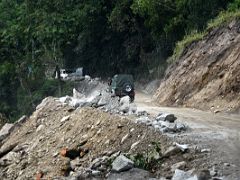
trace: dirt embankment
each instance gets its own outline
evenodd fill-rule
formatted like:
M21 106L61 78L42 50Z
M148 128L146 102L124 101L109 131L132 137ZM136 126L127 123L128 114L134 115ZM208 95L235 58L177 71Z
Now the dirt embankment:
M193 43L186 48L175 64L168 68L167 72L164 79L161 83L154 97L156 98L158 103L169 106L182 106L199 108L205 110L211 108L212 111L223 111L227 112L232 111L239 112L240 104L240 28L240 20L235 20L230 23L221 27L211 30L201 41Z

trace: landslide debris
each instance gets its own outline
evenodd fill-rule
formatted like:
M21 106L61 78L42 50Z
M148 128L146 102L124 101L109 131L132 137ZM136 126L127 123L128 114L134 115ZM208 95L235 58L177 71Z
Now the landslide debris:
M116 158L125 157L121 160L124 164L126 160L127 169L133 168L132 160L135 168L126 173L126 176L132 177L132 173L140 171L142 173L135 173L135 178L143 173L145 177L159 176L172 177L174 172L171 171L171 166L180 162L187 162L173 167L185 170L189 170L193 168L203 168L206 164L202 162L203 154L197 154L194 150L183 151L177 146L172 144L170 139L144 124L140 124L127 117L116 115L112 115L101 110L90 107L79 108L75 109L67 104L61 102L58 98L48 97L37 107L35 112L21 124L18 123L11 134L4 140L4 144L0 148L0 173L1 179L41 179L39 178L61 179L73 177L76 179L86 179L92 177L115 179L113 178L119 176L112 174L111 169ZM116 161L114 165L115 169L126 169L126 167L116 167ZM148 173L141 169L134 169L146 167L148 171Z
M190 44L183 52L177 62L169 67L164 78L161 83L160 86L154 96L160 105L175 106L183 106L199 108L204 110L209 109L215 112L224 111L239 111L240 105L240 26L240 20L234 20L228 24L211 30L201 41Z

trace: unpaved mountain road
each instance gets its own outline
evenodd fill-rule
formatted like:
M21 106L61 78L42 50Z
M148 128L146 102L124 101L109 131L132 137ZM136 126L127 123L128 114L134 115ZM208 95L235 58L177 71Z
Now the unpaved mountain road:
M189 130L184 133L176 135L177 134L169 135L175 140L182 143L186 143L201 148L208 148L211 150L209 154L209 159L207 163L206 161L206 166L215 166L222 172L224 176L227 176L227 179L240 179L240 115L233 114L215 113L208 111L209 112L188 108L166 107L161 107L154 102L151 96L145 94L137 91L135 101L138 107L138 110L146 110L150 115L155 116L160 112L173 113L178 118L177 121L182 122L189 126Z

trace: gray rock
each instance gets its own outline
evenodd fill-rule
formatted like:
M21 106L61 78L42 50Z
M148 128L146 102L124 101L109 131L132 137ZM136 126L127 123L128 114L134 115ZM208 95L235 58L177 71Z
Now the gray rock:
M196 176L198 175L195 175L191 177L186 180L201 180ZM210 180L208 179L200 179L203 180Z
M70 115L63 117L60 121L60 122L64 122L69 120L70 119Z
M75 108L80 107L88 106L86 105L88 104L86 100L87 99L81 99L71 98L71 101L68 102L69 105Z
M89 106L95 105L96 107L98 103L101 98L101 92L98 90L93 91L87 98L87 102L91 105Z
M186 172L178 169L176 169L174 174L172 178L172 180L186 180L192 177L191 173L190 172Z
M91 175L93 176L97 176L101 175L101 172L97 170L92 170Z
M36 132L38 132L44 129L46 127L43 125L39 125L36 130Z
M64 97L60 97L59 100L61 103L68 103L73 100L72 99L70 96L66 96Z
M129 96L125 96L121 98L120 101L120 105L119 110L125 113L128 113L129 112L130 104L130 97Z
M175 128L176 132L185 131L187 130L187 128L184 124L180 123L176 123L176 128L175 126L176 130Z
M186 130L186 126L184 124L178 123L171 123L167 121L158 121L158 124L161 126L160 131L164 133L168 132L170 133L174 133L184 131Z
M151 119L147 116L143 116L136 119L137 124L138 123L144 123L145 124L151 122Z
M133 168L134 164L134 162L122 155L119 156L113 161L112 166L112 170L116 172L120 172L128 170L132 168Z
M218 172L214 166L210 171L210 175L213 177L217 175L218 173Z
M169 133L172 132L176 132L176 124L167 122L168 121L160 121L159 123L161 127L160 131L164 133L169 132Z
M7 123L1 128L0 133L0 141L1 141L7 137L13 130L14 128L14 124Z
M140 142L140 140L132 144L130 150L134 149Z
M161 121L167 121L172 123L173 122L177 119L174 115L175 114L161 113L156 117L156 120Z
M137 111L137 105L134 103L130 103L129 110L129 114L135 114Z
M138 180L143 180L150 179L152 177L151 173L148 172L148 171L136 168L134 168L124 172L118 173L110 173L107 179L108 180L131 180L129 179Z
M1 158L0 162L1 160L1 165L2 163L3 162L9 164L15 163L19 163L21 158L21 154L19 153L14 152L10 152L7 154L2 158Z
M103 106L109 103L111 98L111 94L105 91L104 90L101 94L101 97L98 103L98 106Z
M207 180L211 179L210 171L206 169L207 170L202 170L198 172L196 177L198 178L195 180ZM196 179L192 179L190 180L194 180Z
M128 138L129 134L127 134L121 139L121 143L122 145L124 141Z
M106 164L109 160L111 158L108 156L102 156L104 157L97 158L93 160L90 166L90 169L98 169L100 165Z
M180 144L176 143L176 146L183 152L187 151L189 149L189 145L187 144Z
M119 105L120 107L119 102L119 97L115 96L117 97L111 97L111 98L108 104L107 104L102 108L106 109L107 112L118 113L119 111Z
M224 166L230 166L230 163L224 163Z
M212 150L210 149L201 149L202 154L203 153L210 152Z
M88 75L86 75L84 76L85 80L90 81L91 79L92 78Z
M85 97L85 95L81 93L74 88L73 89L73 98L77 99L81 99Z
M138 117L143 116L147 116L150 115L146 112L148 111L138 111L137 114Z
M25 122L27 120L27 116L25 115L22 116L22 117L17 120L17 124L21 124Z

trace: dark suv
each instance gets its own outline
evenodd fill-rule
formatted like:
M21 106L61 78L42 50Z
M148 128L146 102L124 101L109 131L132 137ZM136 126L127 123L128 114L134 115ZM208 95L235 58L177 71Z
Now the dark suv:
M131 101L134 101L135 96L134 87L134 83L133 76L128 74L116 74L118 75L114 75L114 77L110 80L109 84L110 88L110 91L115 95L121 97L128 95L130 97Z

